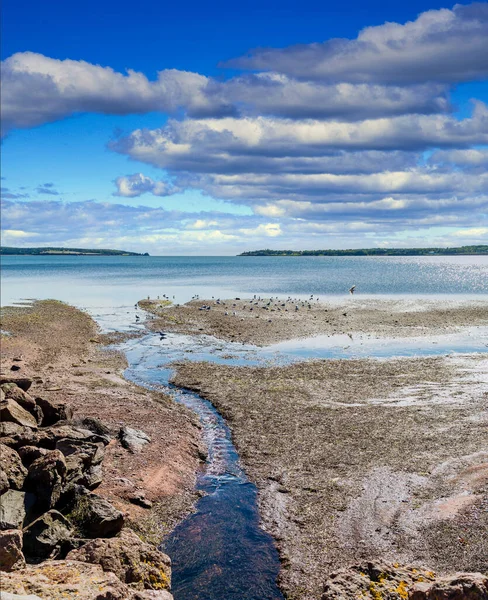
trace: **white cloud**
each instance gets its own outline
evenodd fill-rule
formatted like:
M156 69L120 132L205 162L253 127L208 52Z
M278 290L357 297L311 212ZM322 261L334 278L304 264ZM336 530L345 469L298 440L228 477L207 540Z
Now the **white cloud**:
M150 193L156 196L168 196L177 193L179 189L166 182L160 181L155 181L149 177L139 173L130 175L118 177L115 182L118 191L113 195L131 198L140 196L146 193Z

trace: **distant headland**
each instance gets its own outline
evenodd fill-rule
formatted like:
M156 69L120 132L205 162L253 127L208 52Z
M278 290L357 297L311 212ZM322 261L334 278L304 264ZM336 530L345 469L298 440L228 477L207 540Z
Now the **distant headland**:
M143 254L121 250L105 249L93 249L71 248L49 247L19 248L13 247L0 247L0 254L5 255L78 255L89 256L149 256L148 252Z
M237 256L411 256L434 255L488 255L488 245L473 245L469 246L441 248L434 247L430 248L372 248L368 249L320 250L273 250L269 249L244 252Z

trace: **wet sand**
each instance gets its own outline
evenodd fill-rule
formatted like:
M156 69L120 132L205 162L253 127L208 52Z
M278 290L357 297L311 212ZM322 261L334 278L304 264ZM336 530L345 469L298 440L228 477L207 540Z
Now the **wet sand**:
M140 306L153 314L155 318L147 324L153 330L189 334L208 334L223 340L247 343L263 346L295 338L302 338L319 335L355 334L360 333L380 337L396 338L435 335L452 332L461 327L488 326L488 302L464 303L442 300L416 300L412 299L392 300L365 300L354 295L326 303L311 298L310 301L258 299L196 300L180 306L168 306L165 301L147 300L139 302ZM209 305L210 310L201 308Z

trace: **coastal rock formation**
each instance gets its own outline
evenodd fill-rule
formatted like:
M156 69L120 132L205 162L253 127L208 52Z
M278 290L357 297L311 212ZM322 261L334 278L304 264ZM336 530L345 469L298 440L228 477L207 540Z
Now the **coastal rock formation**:
M101 565L104 571L114 572L123 582L138 585L138 587L155 590L168 589L171 577L171 562L169 557L143 541L131 530L126 529L121 531L119 537L108 539L96 539L87 543L79 549L71 551L66 558L70 560L78 560Z
M34 560L60 556L63 545L71 538L73 532L70 522L59 512L55 510L50 510L42 515L28 526L24 530L23 538L24 546L24 552L27 557Z
M0 570L6 571L10 571L23 568L25 567L25 560L22 551L23 540L21 530L10 529L0 532Z
M111 537L119 533L124 524L124 515L116 509L105 499L92 493L88 493L82 488L81 490L77 489L74 502L70 506L70 510L69 515L70 519L83 536L88 538L107 537Z
M440 600L488 600L488 577L479 573L471 573L457 574L446 577L436 577L434 572L424 569L407 566L369 562L344 569L330 575L324 586L322 600L349 600L353 598L361 598L375 600Z
M23 465L19 454L14 450L4 445L0 445L0 467L6 474L9 485L9 487L16 490L22 490L27 474L27 471Z

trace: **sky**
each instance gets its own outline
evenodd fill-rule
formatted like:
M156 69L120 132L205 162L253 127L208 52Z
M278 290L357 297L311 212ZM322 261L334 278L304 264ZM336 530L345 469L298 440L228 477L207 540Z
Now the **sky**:
M241 4L220 1L167 3L144 0L137 3L111 0L23 2L4 0L2 20L2 182L2 245L116 248L159 255L232 255L246 250L450 246L488 244L488 2L453 4L415 0L405 3L371 1L249 0Z

